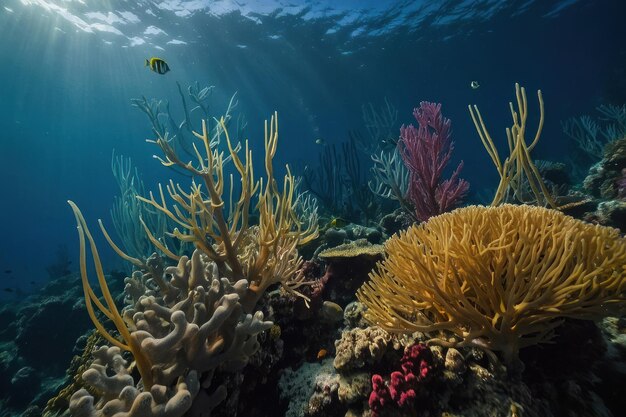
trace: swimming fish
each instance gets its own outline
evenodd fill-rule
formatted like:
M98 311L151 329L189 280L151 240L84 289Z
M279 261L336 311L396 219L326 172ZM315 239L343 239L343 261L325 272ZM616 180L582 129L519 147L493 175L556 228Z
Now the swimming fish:
M12 272L12 270L8 269L4 270L4 273L7 274L11 274Z
M145 66L149 66L152 71L162 75L170 71L170 69L168 65L163 59L155 57L151 57L153 58L147 59L145 61Z
M346 226L350 223L348 221L338 217L334 217L328 222L329 227L337 228L341 228Z
M480 86L478 82L476 81L471 81L470 86L473 89L478 89Z
M319 350L316 356L317 358L317 360L321 360L325 358L327 356L328 352L327 350L322 348L322 349Z
M324 145L325 143L324 139L319 138L315 140L315 143L318 145Z
M7 287L8 288L4 288L3 291L8 292L13 292L15 291L11 288Z

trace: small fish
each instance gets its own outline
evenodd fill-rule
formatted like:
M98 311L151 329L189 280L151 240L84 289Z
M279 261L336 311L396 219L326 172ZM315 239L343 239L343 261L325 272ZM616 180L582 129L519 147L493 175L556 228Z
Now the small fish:
M7 274L11 274L12 272L12 270L11 269L8 269L4 270L4 273Z
M320 349L317 354L317 360L321 360L325 358L327 356L328 352L326 349Z
M315 144L320 145L325 145L325 143L324 139L319 138L315 140Z
M8 292L13 292L15 291L11 288L7 287L8 288L4 288L3 291Z
M480 84L476 81L471 81L470 86L473 89L478 89L480 86Z
M162 75L170 71L170 69L168 65L163 59L155 57L151 57L153 58L147 59L145 61L145 66L149 67L152 71Z
M337 228L341 228L346 226L350 223L348 221L338 217L333 217L329 222L329 227Z
M321 308L321 316L326 320L332 323L340 322L344 317L344 313L342 307L335 303L330 301L324 301Z
M33 281L30 282L31 285L35 285L35 282Z

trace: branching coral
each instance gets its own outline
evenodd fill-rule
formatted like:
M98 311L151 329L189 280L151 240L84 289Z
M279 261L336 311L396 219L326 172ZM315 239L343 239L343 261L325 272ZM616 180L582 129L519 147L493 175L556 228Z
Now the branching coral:
M218 366L227 369L240 369L258 348L256 335L272 326L272 322L263 321L263 313L245 314L240 301L248 292L248 282L244 279L234 282L219 277L217 265L197 249L190 259L185 256L181 257L177 265L163 269L161 279L170 276L170 281L164 283L168 292L153 291L147 287L139 298L126 297L130 304L120 313L108 289L97 249L83 217L74 203L70 202L77 219L80 243L80 268L88 311L98 331L113 347L100 349L97 359L83 375L83 380L97 392L97 401L84 389L77 391L70 400L70 409L75 416L103 416L114 410L122 416L182 416L195 402L196 395L202 394L201 401L217 401L225 396L225 387L217 387L211 395L199 389L199 381L202 377L204 389L209 387L212 373ZM90 245L97 277L106 306L96 297L87 276L85 235ZM120 354L120 350L131 351L140 374L143 390L138 389ZM113 322L124 342L119 341L106 329L96 315L94 306Z
M409 185L409 172L404 164L397 147L391 152L382 151L378 154L373 154L371 158L374 164L371 169L373 180L368 182L371 191L375 194L382 197L398 201L401 207L408 213L413 213L413 209L407 197Z
M146 224L142 224L152 244L167 256L177 261L177 266L166 266L157 254L145 260L131 257L118 248L100 224L106 239L117 253L139 269L126 281L125 296L126 308L120 313L108 288L96 246L79 209L73 202L69 202L75 215L79 231L81 276L88 312L98 331L114 347L101 349L97 359L82 377L97 393L97 399L83 389L75 393L70 402L70 410L77 416L180 416L188 411L193 415L210 415L210 409L227 395L224 384L207 393L215 369L232 370L241 369L258 349L257 335L271 326L260 311L254 312L255 303L270 285L279 283L289 291L297 293L297 288L305 283L302 274L296 274L301 262L296 246L317 237L317 220L308 200L297 194L293 177L288 169L280 189L274 176L272 162L277 149L277 115L265 128L265 180L255 181L251 154L246 141L244 159L239 158L240 147L232 144L223 117L219 122L219 134L225 136L229 152L228 158L213 147L204 120L202 134L193 133L201 142L202 153L194 143L197 165L182 162L166 137L159 136L155 142L164 152L163 164L184 169L202 183L193 181L189 192L172 182L166 187L175 204L168 205L160 186L160 200L139 198L163 213L184 230L173 230L173 236L196 247L191 257L176 255L151 233ZM240 177L239 197L235 202L232 174L228 201L224 201L224 163L231 160ZM99 300L89 282L87 271L87 242L90 247L99 284L105 303ZM141 385L133 380L119 351L131 351L141 378ZM96 314L97 309L113 322L123 342L107 330ZM254 198L259 215L259 225L249 225L250 206ZM300 220L298 212L310 213L312 218Z
M144 184L137 168L133 166L131 158L120 155L116 156L114 151L111 166L113 174L119 187L120 195L115 197L111 213L113 224L126 254L144 261L155 251L155 247L150 241L143 228L141 222L144 222L161 243L176 254L180 254L189 249L184 243L176 239L167 233L173 227L169 218L159 211L150 210L145 204L138 200L137 196L146 194Z
M358 143L358 147L367 154L375 154L384 149L394 148L398 140L397 129L398 112L394 105L386 98L384 98L384 104L376 108L371 102L361 105L363 125L367 132L367 138L359 134L354 136Z
M186 157L194 155L193 144L193 132L197 127L200 120L211 121L215 120L211 116L211 100L215 86L208 86L201 88L198 82L188 86L185 94L182 86L176 82L184 118L176 120L171 110L167 100L148 99L144 96L140 99L131 99L132 106L137 108L147 116L150 122L152 131L155 135L164 136L167 132L172 140L172 145L179 154L184 153ZM225 109L219 113L224 115L225 123L229 124L238 105L237 93L233 93ZM219 126L214 125L209 128L211 139L211 146L219 145ZM246 124L241 115L237 119L236 129L238 134L245 128ZM187 99L193 103L194 107L188 106Z
M130 332L123 319L108 288L97 248L83 216L75 203L69 201L77 222L77 228L79 236L80 250L80 270L87 310L91 319L99 333L110 343L120 349L131 352L135 358L137 366L146 387L151 387L153 382L149 363L136 339L132 338ZM94 265L98 281L106 306L98 299L89 282L87 270L87 254L85 236L88 240L94 261ZM113 323L125 342L121 342L112 336L97 317L95 313L94 305Z
M614 313L623 312L626 306L626 239L620 237L618 230L584 223L551 209L527 206L502 205L497 207L471 206L431 218L428 222L411 228L391 238L386 245L387 257L370 276L370 280L359 289L357 296L368 308L365 316L368 321L392 332L450 332L454 337L454 343L444 339L434 339L441 344L460 346L474 346L502 352L506 363L516 363L520 348L549 340L562 318L595 319Z
M455 145L451 140L451 121L443 116L441 112L441 104L426 102L421 102L419 108L415 108L413 114L418 123L418 127L411 125L401 127L398 149L409 172L408 197L415 210L415 218L420 221L425 221L432 216L448 211L459 205L469 189L469 183L458 177L464 163L461 161L449 179L443 180L444 171L449 162Z
M606 144L616 140L626 135L626 105L619 106L611 105L602 105L596 108L602 115L599 123L590 116L581 116L577 118L571 118L562 123L562 128L564 133L577 143L578 147L591 159L601 159L603 156L603 150Z
M530 153L536 145L540 137L544 122L544 107L542 94L540 90L537 92L540 110L540 119L536 134L532 142L527 145L525 136L527 128L528 107L525 89L515 83L517 111L512 102L509 103L513 124L506 132L509 151L509 155L502 163L496 147L486 127L481 114L476 105L468 107L472 119L483 144L496 167L500 177L500 182L491 205L495 205L515 199L520 202L536 204L556 208L556 203L544 183L539 171L533 163Z
M194 143L196 165L182 161L171 146L167 136L159 136L155 142L164 153L164 159L159 158L164 166L177 165L202 182L193 181L189 192L185 192L181 186L170 181L166 188L169 195L175 203L171 208L160 185L158 202L151 192L149 199L138 197L171 218L183 231L176 229L172 232L180 240L191 243L216 263L221 274L234 280L245 279L250 283L249 293L244 301L247 311L251 309L268 286L280 282L287 291L296 291L302 280L295 274L301 262L297 252L297 246L305 244L317 236L317 221L308 221L306 230L301 228L302 222L296 213L298 197L294 195L295 186L294 178L288 168L280 191L274 175L272 161L276 152L278 140L278 121L276 113L265 127L265 180L255 181L251 151L246 140L243 161L238 154L239 147L233 145L223 118L219 121L219 133L224 135L231 159L240 177L239 198L233 202L234 185L231 175L228 207L223 198L225 181L223 168L226 158L224 153L212 148L205 120L202 124L202 133L193 132L201 142L200 151ZM249 227L250 200L258 198L259 227ZM155 239L151 241L165 254L175 260L180 259Z

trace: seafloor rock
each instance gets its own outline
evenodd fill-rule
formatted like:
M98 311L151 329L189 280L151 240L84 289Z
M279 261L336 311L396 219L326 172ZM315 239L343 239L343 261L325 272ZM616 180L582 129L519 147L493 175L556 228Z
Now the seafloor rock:
M322 298L335 302L343 307L356 299L355 292L367 279L369 273L375 265L378 260L382 259L384 252L384 245L372 245L366 240L362 239L334 248L325 250L319 253L319 257L327 262L327 265L324 277L320 278L325 282Z
M324 359L321 363L305 363L295 370L287 369L282 373L278 382L280 393L280 401L287 403L287 410L284 417L301 417L308 408L309 399L313 394L315 387L315 382L317 375L321 373L323 368L327 370L332 369L332 359Z
M43 407L49 398L55 395L65 378L65 371L72 358L76 354L75 345L78 338L93 327L84 305L84 296L80 280L75 276L68 276L51 281L34 294L22 300L18 305L6 305L0 313L0 343L2 347L0 358L0 388L7 402L2 409L12 415L16 415L30 405L30 411ZM121 280L110 279L112 291L121 291ZM15 374L21 369L29 369L28 378L24 379L25 373Z
M588 175L585 179L583 184L585 189L591 194L596 197L607 199L614 199L618 197L618 182L622 177L622 171L626 166L626 137L607 144L604 149L604 155L602 160L593 166L591 168Z
M341 417L345 412L339 407L335 406L338 400L339 380L339 376L329 362L323 365L315 377L313 393L310 397L304 413L304 417Z
M626 201L620 200L608 200L610 201L601 202L598 206L596 212L597 219L600 224L617 228L624 232L626 229Z
M359 372L347 375L341 375L339 380L338 397L339 401L348 405L360 402L361 401L368 396L371 391L371 375L367 372Z
M345 243L348 238L345 230L337 228L331 228L327 229L324 235L324 239L327 247L334 247Z
M62 297L51 297L27 308L21 309L17 335L15 340L19 353L27 363L38 369L46 368L51 371L58 366L56 371L62 373L73 354L73 349L76 339L92 326L81 298L69 296Z
M395 211L382 217L380 221L380 224L385 233L390 236L411 226L415 221L413 217L402 209L396 209Z
M332 323L340 322L343 318L343 309L337 304L333 302L329 301L323 301L320 311L321 318Z

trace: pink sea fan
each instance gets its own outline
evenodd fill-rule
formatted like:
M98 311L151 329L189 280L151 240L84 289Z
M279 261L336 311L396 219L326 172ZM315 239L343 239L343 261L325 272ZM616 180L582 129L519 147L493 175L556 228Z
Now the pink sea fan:
M429 218L455 208L465 196L469 188L469 182L458 178L463 165L461 161L449 179L442 180L443 173L450 160L454 145L451 139L451 122L441 114L441 103L421 102L419 108L414 109L413 115L418 123L417 128L412 125L401 127L401 135L398 145L401 156L409 171L409 187L407 196L414 206L417 219L424 222Z

